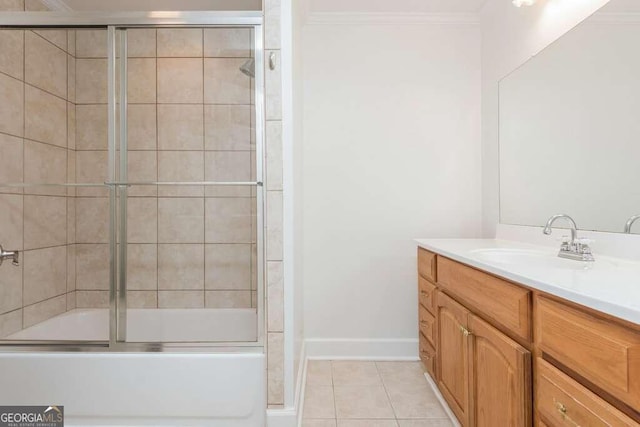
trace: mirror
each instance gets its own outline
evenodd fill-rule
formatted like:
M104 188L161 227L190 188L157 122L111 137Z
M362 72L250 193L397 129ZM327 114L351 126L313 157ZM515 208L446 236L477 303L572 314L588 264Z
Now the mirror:
M552 214L566 213L575 219L580 229L622 233L628 218L640 213L640 47L640 3L636 0L611 0L608 4L501 81L500 86L500 217L503 224L542 226ZM631 230L640 235L640 219Z

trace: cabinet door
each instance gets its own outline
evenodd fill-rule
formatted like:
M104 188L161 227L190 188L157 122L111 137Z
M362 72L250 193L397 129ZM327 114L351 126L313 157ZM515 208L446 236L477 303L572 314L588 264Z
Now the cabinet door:
M438 318L437 322L439 329L437 336L438 343L436 347L439 373L438 377L440 390L450 407L462 426L470 426L469 413L469 343L468 336L464 333L467 329L467 323L468 311L461 305L439 291L437 297Z
M531 353L495 328L471 313L468 319L470 330L472 334L470 356L470 384L472 400L471 405L471 419L474 426L481 427L512 427L531 426L532 422L531 401Z

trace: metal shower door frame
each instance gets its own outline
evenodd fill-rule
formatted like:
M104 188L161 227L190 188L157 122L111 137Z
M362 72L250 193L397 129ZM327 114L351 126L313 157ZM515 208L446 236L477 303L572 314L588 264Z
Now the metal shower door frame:
M49 351L100 352L108 351L121 352L206 352L214 348L225 351L262 352L265 344L266 329L265 290L265 214L264 173L265 119L263 17L261 12L137 12L115 13L91 12L4 12L0 13L0 28L107 28L108 37L108 181L103 184L109 189L109 312L109 342L69 341L0 341L0 351ZM249 342L126 342L127 238L126 218L127 210L127 188L131 185L175 186L180 185L224 186L230 185L255 187L256 202L257 292L257 340ZM254 99L255 106L256 182L128 182L127 171L127 71L126 28L168 28L205 28L244 27L254 29L253 50L255 62ZM67 186L81 186L85 184L70 184Z

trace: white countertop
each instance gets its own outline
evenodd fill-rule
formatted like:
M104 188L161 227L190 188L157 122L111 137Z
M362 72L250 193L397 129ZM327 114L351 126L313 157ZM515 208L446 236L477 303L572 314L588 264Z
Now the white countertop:
M468 265L521 284L565 299L613 316L635 323L640 325L640 262L632 261L595 254L596 262L588 263L558 258L557 249L514 241L491 239L416 239L417 244L423 248ZM483 255L483 250L501 252L526 253L530 251L541 255L539 262L518 262L487 259Z

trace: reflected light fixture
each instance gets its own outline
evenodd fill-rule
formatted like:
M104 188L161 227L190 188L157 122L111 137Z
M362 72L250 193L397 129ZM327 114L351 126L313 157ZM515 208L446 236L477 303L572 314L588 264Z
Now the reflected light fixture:
M512 2L516 7L527 6L532 6L534 3L535 5L536 0L513 0Z

